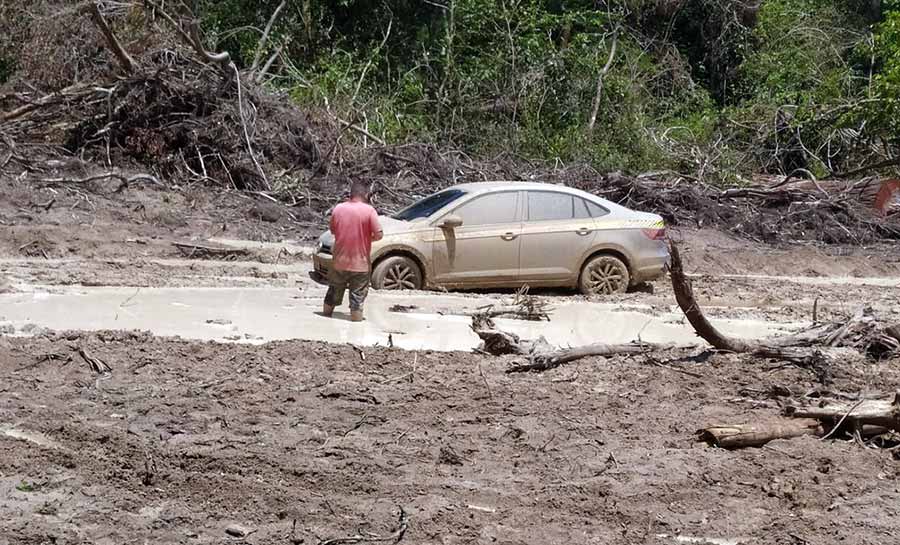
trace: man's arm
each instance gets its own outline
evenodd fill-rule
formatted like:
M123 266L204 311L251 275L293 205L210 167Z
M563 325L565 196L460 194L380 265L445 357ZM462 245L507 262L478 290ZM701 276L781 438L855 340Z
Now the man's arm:
M377 213L373 207L370 219L370 225L372 241L380 241L383 237L383 230L380 224Z

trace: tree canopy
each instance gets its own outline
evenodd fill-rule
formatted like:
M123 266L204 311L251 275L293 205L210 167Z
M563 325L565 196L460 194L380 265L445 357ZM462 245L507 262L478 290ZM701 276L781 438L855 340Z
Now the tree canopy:
M266 84L284 91L299 104L329 110L387 142L419 141L450 145L483 156L510 154L526 159L588 162L599 169L637 171L671 169L726 183L748 173L788 173L800 169L817 176L831 175L895 157L900 141L900 0L894 0L330 0L190 0L180 7L200 19L209 48L228 51L241 67L268 65ZM0 33L0 82L12 77L23 66L21 41L38 9L24 10L0 1L4 32ZM271 24L268 40L259 40Z

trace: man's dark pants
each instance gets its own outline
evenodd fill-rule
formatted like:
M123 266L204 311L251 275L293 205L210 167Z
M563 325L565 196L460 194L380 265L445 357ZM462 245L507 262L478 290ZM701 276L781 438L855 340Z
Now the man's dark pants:
M350 294L349 299L351 311L361 311L365 300L367 296L370 283L370 272L339 271L333 268L328 277L329 287L325 297L325 305L332 307L337 307L341 305L343 301L345 291L349 290Z

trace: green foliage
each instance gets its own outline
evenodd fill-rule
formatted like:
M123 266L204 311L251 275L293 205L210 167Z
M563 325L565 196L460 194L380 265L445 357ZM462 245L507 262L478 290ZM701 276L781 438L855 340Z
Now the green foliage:
M817 104L826 103L855 91L859 84L855 70L848 62L848 57L862 35L845 21L846 14L833 1L815 0L769 0L762 5L757 26L753 33L757 45L740 68L746 100L775 104Z
M508 152L539 159L590 162L600 169L644 170L670 168L728 181L759 170L786 171L802 166L822 175L861 162L872 153L874 138L897 142L900 107L900 11L897 0L884 0L878 5L862 0L765 0L759 4L736 0L427 0L289 0L262 52L256 52L261 32L281 0L195 0L212 46L230 51L239 64L247 67L258 53L265 59L279 46L285 52L273 85L288 89L293 100L359 124L390 143L413 140L452 144L481 155ZM587 128L600 77L615 41L617 50L602 83L595 129Z
M900 1L890 1L885 0L885 18L877 27L872 51L878 71L873 80L873 94L881 100L866 109L865 113L882 135L897 144L900 139Z

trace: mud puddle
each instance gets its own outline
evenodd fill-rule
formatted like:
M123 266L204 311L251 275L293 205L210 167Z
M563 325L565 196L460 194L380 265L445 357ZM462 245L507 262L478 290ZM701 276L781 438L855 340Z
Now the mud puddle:
M724 279L743 280L776 284L782 284L786 283L813 286L863 286L900 288L900 277L864 277L842 276L784 276L762 275L722 274L713 276ZM704 275L688 275L694 277L700 277Z
M496 299L427 294L389 294L372 292L367 303L365 323L350 323L344 307L332 319L317 315L324 292L319 286L308 286L300 290L285 288L204 288L30 287L0 297L0 326L17 335L32 335L42 330L147 330L157 335L227 342L262 343L275 340L300 339L373 346L393 346L413 350L464 351L476 348L480 341L470 328L471 319L467 314L486 304L497 303ZM529 340L544 336L552 345L575 346L597 342L622 343L637 340L688 345L696 343L696 336L680 312L643 312L639 309L622 310L620 305L573 301L567 301L553 306L549 321L532 322L510 319L496 319L499 327ZM727 334L749 338L780 334L801 327L801 323L780 323L746 319L720 319L713 322ZM416 309L412 312L397 312L390 310L397 305Z
M6 437L22 441L26 441L43 447L55 449L62 448L55 441L40 433L27 431L8 424L0 423L0 436Z

